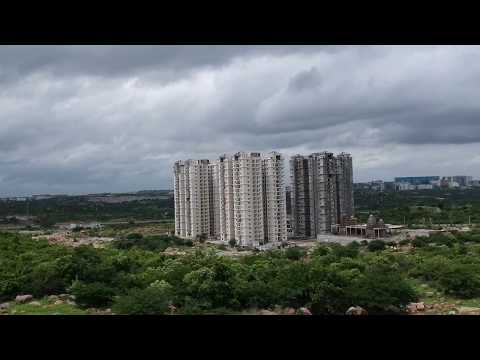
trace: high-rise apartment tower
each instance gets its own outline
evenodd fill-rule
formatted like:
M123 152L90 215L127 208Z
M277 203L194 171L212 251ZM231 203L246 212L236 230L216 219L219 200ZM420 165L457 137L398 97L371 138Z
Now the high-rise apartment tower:
M182 237L195 238L199 235L221 240L227 243L233 240L239 245L243 246L264 247L273 246L286 240L286 208L284 180L284 159L279 153L273 152L262 158L261 153L250 152L240 152L231 156L221 155L219 159L211 163L207 160L201 160L201 169L191 169L200 160L177 161L174 166L175 184L175 209L176 235Z
M353 179L352 160L350 155L343 153L335 157L333 153L324 152L320 153L314 153L307 156L295 155L290 160L292 215L292 227L295 236L308 238L315 237L319 234L329 233L334 225L343 222L343 219L353 217Z

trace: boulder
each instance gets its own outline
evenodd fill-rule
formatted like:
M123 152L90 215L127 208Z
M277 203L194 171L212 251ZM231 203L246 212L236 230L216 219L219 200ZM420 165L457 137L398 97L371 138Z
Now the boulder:
M25 303L33 299L33 296L31 295L17 295L15 299L16 302L19 303Z
M52 295L48 296L48 301L53 302L59 299L57 295Z
M41 306L42 304L38 301L33 301L28 304L30 305L37 306Z
M299 309L300 314L303 315L312 315L311 311L307 308L303 307Z
M0 314L5 313L7 312L9 307L10 307L10 303L4 303L0 304Z
M60 305L66 303L64 301L59 299L60 300L56 300L54 303L54 305Z
M274 312L277 314L283 314L284 309L280 306L279 305L275 305L273 309L273 313Z
M346 311L346 315L368 315L368 313L366 310L359 306L352 306Z
M259 311L259 315L278 315L274 312L269 310L264 309Z
M425 309L425 304L422 302L418 302L420 303L411 303L407 305L407 311L411 313L415 313L419 311L424 311Z
M293 308L287 308L285 312L286 315L294 315L296 314L296 310Z
M69 300L71 299L71 295L69 294L62 294L58 295L58 298L61 300Z
M390 306L387 306L385 310L390 313L400 313L402 311L399 307L392 305L388 305Z
M458 307L458 314L461 315L479 315L480 313L480 308L476 307L470 307L460 306L462 307Z

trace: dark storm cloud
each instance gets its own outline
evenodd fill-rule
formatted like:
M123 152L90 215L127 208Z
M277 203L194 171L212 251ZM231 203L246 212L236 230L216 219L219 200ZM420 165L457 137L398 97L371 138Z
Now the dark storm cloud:
M71 192L116 191L171 187L171 167L175 159L203 157L214 158L220 154L243 150L269 151L278 150L288 155L322 150L349 151L354 155L357 179L434 172L467 172L473 176L480 163L477 146L480 140L480 104L478 100L480 81L480 48L476 46L96 46L0 46L0 193Z
M245 57L265 53L281 55L294 52L309 53L321 48L325 51L331 52L338 51L337 47L301 46L204 46L200 45L186 46L182 45L174 46L134 46L46 46L39 45L35 46L0 46L0 80L10 80L22 77L36 71L46 71L51 72L58 76L70 76L74 74L88 74L102 77L119 76L123 77L126 73L156 69L161 69L168 73L191 70L201 67L215 67L224 65L237 56Z

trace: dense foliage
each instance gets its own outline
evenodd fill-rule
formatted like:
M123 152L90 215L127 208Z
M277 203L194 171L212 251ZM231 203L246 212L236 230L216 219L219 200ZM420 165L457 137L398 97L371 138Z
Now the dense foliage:
M382 218L388 223L400 223L424 225L447 224L464 224L469 222L469 220L473 223L480 223L480 188L450 190L440 189L427 190L405 191L388 191L382 192L366 190L356 190L354 195L355 201L356 213L361 220L365 222L370 212Z
M166 256L156 244L165 241L155 237L151 239L133 235L121 246L101 249L85 246L70 248L52 245L16 234L0 234L0 301L7 301L22 293L31 293L37 297L68 292L75 295L77 303L84 308L93 307L111 307L118 314L168 314L175 307L177 313L190 314L235 312L250 308L265 308L277 306L296 307L308 306L316 314L343 314L348 307L355 305L364 307L371 313L390 311L391 307L400 308L418 298L412 282L419 281L427 283L445 294L465 298L480 297L480 255L479 232L467 234L439 235L422 239L422 246L404 243L411 250L397 251L388 246L383 250L356 243L345 246L334 244L319 245L310 255L298 248L260 253L236 259L219 255L213 250L196 250L185 255ZM138 246L122 246L139 241Z
M157 235L144 236L138 233L132 233L123 238L115 240L113 244L116 248L121 249L127 249L136 248L145 250L156 251L162 251L166 250L169 246L185 246L189 247L193 246L193 241L186 239L182 239L175 236Z
M173 214L174 206L173 197L154 199L148 199L117 203L102 203L89 201L86 197L66 196L39 200L29 200L28 202L10 201L0 201L0 217L20 215L24 216L29 215L38 217L37 222L41 225L48 226L58 222L77 221L106 221L116 219L154 220L173 219Z

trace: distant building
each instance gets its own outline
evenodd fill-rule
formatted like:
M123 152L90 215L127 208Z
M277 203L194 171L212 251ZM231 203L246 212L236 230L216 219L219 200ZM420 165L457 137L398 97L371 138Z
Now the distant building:
M433 189L433 184L418 184L420 185L416 185L416 189L419 190L429 190Z
M472 176L465 176L461 175L463 176L453 176L452 181L458 183L460 187L466 187L471 186L471 185L473 178Z
M407 183L413 185L418 185L431 184L432 181L436 181L440 180L440 176L421 176L419 177L395 177L394 181L396 182L394 183Z
M355 183L354 186L354 190L359 190L380 191L381 192L386 190L385 185L387 183L382 180L376 180L372 181L363 183ZM391 189L394 190L394 187Z
M395 182L390 181L386 181L383 183L384 187L384 191L394 191L395 189Z
M403 191L414 190L416 189L416 185L411 184L407 182L395 182L395 189L399 191Z
M423 176L419 177L395 177L395 189L400 191L411 190L419 190L432 189L440 180L440 176Z
M472 180L471 182L471 186L474 187L480 187L480 180Z
M455 188L459 188L461 185L456 181L455 180L456 177L452 176L444 176L440 181L440 187L445 188L453 189Z

